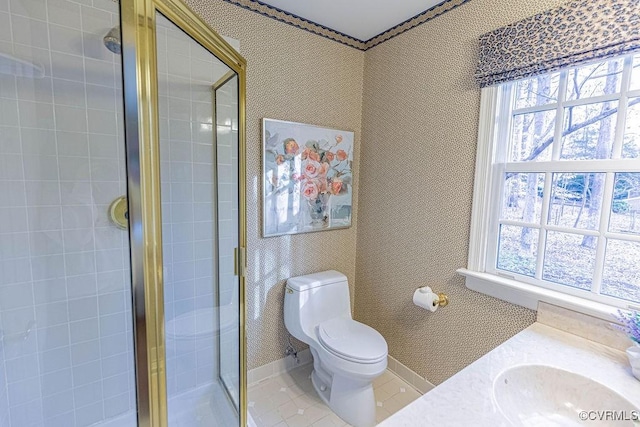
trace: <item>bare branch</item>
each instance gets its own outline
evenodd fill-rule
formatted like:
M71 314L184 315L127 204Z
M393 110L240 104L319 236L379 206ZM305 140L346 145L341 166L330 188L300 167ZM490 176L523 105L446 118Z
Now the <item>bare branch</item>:
M581 83L577 84L577 80L578 72L574 70L574 78L575 82L574 85L576 84L578 85L575 89L576 99L579 99L583 88L587 81L592 78L593 74L598 70L599 66L594 69L586 76L585 77Z
M587 120L568 127L562 134L563 137L568 135L576 131L598 122L618 112L618 108L612 108L601 113ZM542 142L539 146L534 149L527 158L526 158L521 161L532 161L538 156L552 143L554 138L550 137ZM639 103L640 103L640 98L636 98L627 105L630 107Z
M603 74L597 75L590 77L591 78L596 79L600 78L604 78L612 76L617 76L622 74L622 69L619 70L621 71L617 71Z

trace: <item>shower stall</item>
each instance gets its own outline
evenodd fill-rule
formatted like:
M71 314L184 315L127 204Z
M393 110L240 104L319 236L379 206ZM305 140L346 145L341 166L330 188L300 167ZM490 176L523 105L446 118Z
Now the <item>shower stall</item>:
M220 37L177 0L0 0L0 427L167 426L229 426L246 424L246 366L244 342L245 197L244 192L244 108L245 64L236 41Z

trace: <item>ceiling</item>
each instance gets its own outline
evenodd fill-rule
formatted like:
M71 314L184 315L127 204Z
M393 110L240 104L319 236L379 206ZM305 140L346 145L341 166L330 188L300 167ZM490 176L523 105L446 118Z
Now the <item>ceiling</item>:
M261 0L261 2L347 35L362 41L366 41L377 35L442 2L442 0L404 0L400 1L380 0L323 0L319 1L307 0Z

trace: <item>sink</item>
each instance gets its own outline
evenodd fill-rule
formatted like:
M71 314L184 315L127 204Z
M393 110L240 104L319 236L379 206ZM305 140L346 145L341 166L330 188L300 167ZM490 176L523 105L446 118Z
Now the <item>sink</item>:
M587 377L549 366L541 365L521 365L507 369L497 376L493 385L493 398L502 414L515 426L536 427L569 426L640 426L640 421L634 421L633 417L639 414L638 409L623 397L609 388ZM582 421L579 414L583 411L601 411L601 414L593 413L588 420ZM608 414L609 418L615 415L624 415L626 419L607 418L603 411L618 411L619 414ZM598 420L599 415L604 417Z

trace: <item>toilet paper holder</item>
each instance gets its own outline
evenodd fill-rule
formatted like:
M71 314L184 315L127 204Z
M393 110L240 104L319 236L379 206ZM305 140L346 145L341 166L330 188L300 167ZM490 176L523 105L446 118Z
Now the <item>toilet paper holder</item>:
M444 307L448 305L449 303L449 297L444 293L437 293L438 299L438 301L435 301L433 302L434 306L437 305L440 307Z
M448 305L449 303L449 297L444 293L437 293L438 300L434 299L433 304L434 307L438 306L439 307L444 307ZM418 288L418 290L424 289L424 287L420 287L422 288ZM431 288L427 288L430 290L431 292Z
M415 291L413 295L413 303L417 306L427 310L431 312L435 312L437 308L447 306L449 303L449 297L444 293L436 293L428 286L422 286Z

